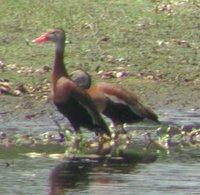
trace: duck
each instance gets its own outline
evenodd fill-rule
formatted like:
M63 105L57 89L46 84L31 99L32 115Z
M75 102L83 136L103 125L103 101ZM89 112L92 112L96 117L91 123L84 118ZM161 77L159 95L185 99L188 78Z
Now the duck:
M102 136L105 135L111 137L110 129L109 128L99 112L91 97L80 87L71 79L65 66L64 61L65 39L66 41L65 31L60 28L54 28L56 29L51 29L32 41L34 43L40 43L49 41L55 43L55 50L54 59L51 77L51 99L54 104L59 112L67 118L71 124L75 133L80 133L81 128L85 128L90 131L96 133L94 134Z
M114 127L119 133L126 133L124 128L124 124L131 124L139 122L145 120L145 119L153 121L159 124L158 115L148 106L143 104L138 96L134 93L128 89L118 84L103 82L92 84L92 79L89 73L81 69L71 72L71 79L78 85L87 92L94 102L99 112L100 112L111 120Z

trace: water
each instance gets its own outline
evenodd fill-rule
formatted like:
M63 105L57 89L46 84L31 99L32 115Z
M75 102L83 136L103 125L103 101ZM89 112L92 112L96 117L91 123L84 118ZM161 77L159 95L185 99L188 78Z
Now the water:
M199 178L200 176L198 172L199 163L195 164L169 163L154 163L149 165L138 165L135 169L131 171L127 174L120 174L116 173L110 174L106 174L103 176L109 180L110 177L110 181L103 183L96 181L92 181L88 188L89 194L120 194L136 194L142 194L140 195L149 194L153 194L151 195L160 194L199 194L199 185L200 183Z
M19 155L12 158L4 158L0 159L0 194L13 195L27 195L32 194L47 195L60 195L65 194L76 195L89 194L93 195L108 194L119 194L130 195L135 194L140 195L153 194L151 195L162 194L176 194L180 195L189 194L199 194L200 190L200 176L199 172L200 162L200 154L197 149L197 155L193 156L182 154L175 156L170 156L167 158L161 158L152 163L138 163L124 162L123 160L115 159L111 161L107 161L94 157L83 157L75 159L52 159L48 157L29 158L22 155ZM179 125L200 127L198 119L200 113L199 110L189 110L181 113L177 112L165 111L160 114L163 116L162 121ZM30 120L30 123L26 122L24 127L34 127ZM42 128L47 129L48 124L46 122L42 124ZM32 132L38 131L38 127Z
M200 162L157 162L149 164L139 164L129 167L113 169L110 167L99 168L94 166L93 168L84 170L80 169L80 172L72 171L69 175L66 163L70 162L65 161L60 162L52 160L39 158L41 159L17 159L11 162L0 160L1 170L0 182L1 180L0 194L6 194L10 195L21 194L37 194L46 195L51 189L49 179L51 171L57 168L60 172L59 176L54 176L54 180L59 182L58 188L66 193L59 193L63 194L79 195L84 194L94 194L98 195L103 194L121 194L128 195L137 194L141 195L146 194L178 194L182 195L187 194L199 194L200 182L200 177L199 170ZM8 167L7 163L11 163Z
M0 160L0 166L1 174L0 179L1 183L0 188L0 194L16 195L17 194L21 195L22 194L47 194L48 186L48 177L49 171L53 165L53 162L52 162L47 159L16 159L12 160Z

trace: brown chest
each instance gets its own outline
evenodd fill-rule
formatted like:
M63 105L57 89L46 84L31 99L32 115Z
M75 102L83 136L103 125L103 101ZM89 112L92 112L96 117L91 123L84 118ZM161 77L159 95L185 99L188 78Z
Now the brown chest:
M73 87L71 81L67 79L63 78L58 79L57 81L52 83L51 94L51 95L53 101L58 103L59 102L66 102L69 98L72 93L72 91Z

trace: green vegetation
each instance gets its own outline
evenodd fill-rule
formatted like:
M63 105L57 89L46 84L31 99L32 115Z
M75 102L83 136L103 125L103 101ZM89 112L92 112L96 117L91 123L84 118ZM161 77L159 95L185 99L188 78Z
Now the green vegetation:
M0 27L1 25L0 40L1 60L5 65L14 64L36 68L51 64L53 56L53 44L32 46L31 41L49 28L58 27L65 29L70 44L67 45L66 54L66 63L71 71L81 66L93 73L96 66L100 65L101 69L114 70L119 66L124 67L131 75L146 74L150 71L157 71L165 78L171 80L177 79L177 77L185 79L195 79L199 70L200 55L198 55L199 39L199 6L193 1L156 1L142 0L133 1L129 0L121 1L93 1L89 0L79 1L65 1L61 0L55 1L48 0L42 1L35 0L31 1L22 0L16 1L10 1L2 0L0 8ZM0 74L1 78L8 77L17 80L22 77L5 72ZM107 54L111 56L115 59L115 63L109 63L106 59Z

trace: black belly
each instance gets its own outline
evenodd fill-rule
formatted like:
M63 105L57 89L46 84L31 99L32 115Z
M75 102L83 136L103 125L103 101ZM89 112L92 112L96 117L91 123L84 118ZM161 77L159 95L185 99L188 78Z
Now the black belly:
M142 118L144 117L139 116L130 109L129 106L121 103L116 103L110 100L108 100L106 107L106 108L103 112L104 116L105 115L113 121L113 123L117 125L117 124L130 123L138 122L144 119Z
M75 99L71 98L66 102L56 103L55 104L57 108L63 115L67 117L73 127L75 131L79 131L80 127L84 127L92 131L95 129L96 125L92 120L92 119L87 110L80 104L75 100Z

